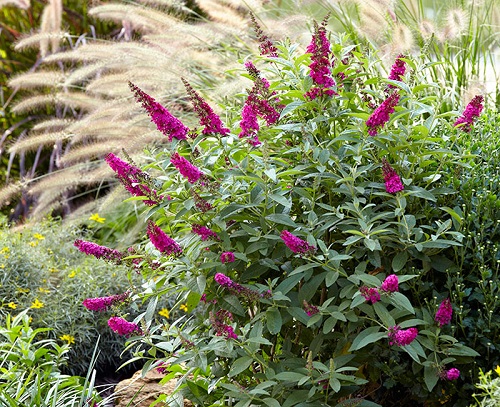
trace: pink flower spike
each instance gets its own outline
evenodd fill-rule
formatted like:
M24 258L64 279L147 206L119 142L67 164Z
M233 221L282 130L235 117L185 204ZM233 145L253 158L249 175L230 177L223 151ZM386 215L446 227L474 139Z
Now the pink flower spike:
M447 380L451 381L453 380L457 380L460 376L460 371L456 368L451 368L445 372L445 376Z
M373 304L379 301L380 301L381 298L379 290L376 288L371 288L366 286L362 286L359 290L361 294L369 304Z
M479 117L483 109L483 105L484 97L480 95L476 95L469 103L461 116L455 121L454 125L455 127L460 126L460 129L466 132L470 132L475 119Z
M388 293L398 292L399 289L398 284L398 279L397 275L393 274L387 276L383 282L381 286L381 290Z
M108 326L116 333L120 335L128 337L134 334L138 334L138 335L142 334L142 331L137 324L129 322L124 319L120 317L111 317L108 321Z
M200 236L202 241L204 241L208 240L212 238L216 240L218 240L219 239L217 233L214 232L210 229L204 226L197 224L193 224L192 227L192 232L195 233Z
M131 82L129 82L129 86L134 93L138 102L140 102L151 118L151 119L156 125L158 130L168 137L168 140L171 141L175 138L181 140L187 139L187 134L190 130L181 121L173 116L168 110Z
M450 323L452 318L452 306L449 298L446 298L446 299L442 301L436 313L435 317L435 321L438 323L439 327L441 327L445 325Z
M121 303L127 300L129 296L129 292L124 292L126 293L114 295L106 297L88 298L83 301L83 305L89 310L94 311L106 311L114 305Z
M171 157L170 161L179 171L181 175L188 179L189 182L193 184L197 182L200 178L202 176L202 172L198 168L192 164L186 159L177 153L173 153Z
M384 177L385 188L387 193L394 194L403 190L404 188L400 177L394 169L390 165L387 160L383 159L383 164L382 169Z
M124 254L117 250L113 249L90 242L78 239L74 241L74 246L78 248L78 250L88 255L91 255L99 259L107 260L119 264Z
M375 136L378 132L389 120L391 115L395 110L395 106L398 104L400 96L398 92L394 92L378 107L374 111L371 116L367 119L366 124L368 128L368 134L371 136Z
M404 61L400 58L405 58L405 56L401 54L396 58L396 59L394 64L392 65L390 73L388 79L393 80L401 81L403 78L402 78L405 73L406 69L406 65ZM394 88L396 86L392 85L389 85L390 88Z
M285 230L283 230L280 235L281 238L285 244L292 252L300 254L311 254L316 251L316 247L309 244L305 241Z
M161 230L154 222L150 220L147 226L147 233L151 241L157 250L161 252L166 255L179 255L183 252L181 246Z
M223 252L220 257L221 262L224 263L231 263L235 261L235 256L233 252Z
M389 336L389 344L391 345L404 346L408 345L415 340L418 334L417 328L409 328L405 330L396 325L396 326L389 327L388 338Z

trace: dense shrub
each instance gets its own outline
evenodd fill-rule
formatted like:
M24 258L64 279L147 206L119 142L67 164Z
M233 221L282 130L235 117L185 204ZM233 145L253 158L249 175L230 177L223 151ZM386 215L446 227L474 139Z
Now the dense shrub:
M477 309L489 328L494 320L474 305L495 282L483 284L488 274L477 260L480 253L470 241L471 224L462 211L480 209L476 187L468 186L477 170L473 149L492 136L495 124L474 123L482 109L483 97L475 97L463 112L441 112L443 94L430 78L426 56L398 57L388 76L381 76L376 58L336 37L331 52L324 24L316 25L314 35L305 55L290 43L276 46L261 36L267 69L263 73L248 61L246 67L252 88L239 100L226 106L225 124L187 82L185 86L203 127L190 131L134 84L132 89L157 126L169 139L162 150L150 151L157 169L165 173L155 181L133 165L109 155L107 160L135 199L146 201L149 242L131 258L151 280L137 296L149 300L148 311L133 322L121 319L120 332L133 335L129 347L144 346L137 354L150 359L145 368L162 365L172 377L183 373L182 395L202 405L301 405L399 405L468 405L474 371L468 367L483 345L490 349L485 365L499 357L489 342L478 347L463 319ZM186 310L170 325L155 316L157 299L176 295L175 310ZM456 284L477 279L477 272L484 273L481 291L461 293ZM491 149L484 170L494 184L497 163L488 161L496 155ZM497 226L486 221L493 213L483 212L479 228ZM498 207L495 201L487 197L491 211ZM269 85L262 75L274 78ZM490 254L483 258L492 267Z

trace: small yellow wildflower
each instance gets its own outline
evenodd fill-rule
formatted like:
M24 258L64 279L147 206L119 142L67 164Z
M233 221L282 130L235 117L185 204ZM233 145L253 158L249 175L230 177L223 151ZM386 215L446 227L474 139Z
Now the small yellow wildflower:
M500 374L500 365L497 365L496 369L495 367L495 371L499 376Z
M1 263L3 264L0 264L0 268L3 269L5 268L5 264Z
M0 251L1 254L10 253L10 248L5 246L6 247L3 247Z
M164 318L169 318L169 311L165 308L162 309L157 313L161 316L166 317Z
M27 288L17 287L17 292L22 293L28 293L31 291Z
M58 269L54 267L53 267L49 269L49 272L52 273L57 273L58 271Z
M62 340L62 341L66 341L68 344L72 344L75 343L75 339L74 336L66 334L63 335L58 338Z
M76 272L77 271L73 270L69 273L68 277L70 278L74 278L76 276Z
M12 309L16 309L17 308L17 304L13 302L8 302L10 303L5 304Z
M9 254L4 254L4 259L7 259L11 256Z
M38 233L35 233L33 236L34 238L38 240L42 240L46 238L42 235Z
M38 245L39 241L30 241L29 244L31 247L36 247Z
M181 305L180 305L179 309L182 311L187 312L188 310L187 304L183 304Z
M50 290L46 288L42 287L39 287L38 290L43 293L50 293Z
M104 223L105 219L106 218L100 217L98 213L94 213L96 214L92 214L89 218L89 220L92 220L99 223Z
M31 304L30 308L40 308L44 307L44 306L43 302L42 302L37 299L35 299L35 301Z

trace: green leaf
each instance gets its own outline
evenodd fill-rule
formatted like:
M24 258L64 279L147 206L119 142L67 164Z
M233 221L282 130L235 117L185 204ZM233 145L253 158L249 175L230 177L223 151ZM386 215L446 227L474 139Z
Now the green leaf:
M253 358L249 356L244 356L235 360L235 361L231 366L228 376L231 377L235 376L240 373L247 369L252 363L253 362Z
M408 251L404 251L399 253L393 258L392 264L392 268L395 273L401 270L405 266L408 259Z
M280 403L275 399L271 398L264 398L262 401L269 407L281 407Z
M301 106L306 102L302 101L296 101L289 103L281 112L279 120L280 119L282 118L289 113L293 112L296 108Z
M362 348L383 338L387 338L387 332L380 332L380 327L376 326L367 328L358 334L354 340L349 350L349 352L358 350Z
M481 355L473 349L459 343L455 343L452 347L447 349L447 354L451 355L460 356L465 356L476 357Z
M439 377L435 368L429 366L425 366L424 369L424 380L426 385L429 392L432 392L433 388L434 388L438 381Z
M393 292L389 297L390 302L397 307L397 308L406 310L413 314L415 314L414 308L413 307L407 297L402 294L398 292Z
M270 307L266 312L266 324L269 331L272 335L279 333L281 329L282 323L282 319L280 311L275 307Z
M387 309L385 305L380 302L376 302L373 306L374 309L377 315L385 326L390 327L388 326L393 326L395 325L395 321L388 310Z
M274 194L269 194L269 197L274 201L284 206L284 207L291 208L292 204L292 202L283 196L282 195Z
M281 214L271 214L267 216L266 215L266 219L272 222L276 223L281 224L295 228L298 226L290 217L289 215Z
M288 381L292 381L296 382L300 381L305 375L307 378L307 375L295 372L279 372L274 378L275 380Z

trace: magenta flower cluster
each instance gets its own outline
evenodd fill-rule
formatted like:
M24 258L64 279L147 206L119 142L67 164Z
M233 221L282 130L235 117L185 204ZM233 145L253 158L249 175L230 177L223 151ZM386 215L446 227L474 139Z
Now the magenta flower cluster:
M206 227L198 224L193 224L192 227L192 232L195 233L200 236L202 241L204 241L208 240L212 238L218 241L218 237L217 233Z
M446 299L442 301L435 315L435 320L438 324L440 328L441 327L445 325L450 323L452 318L452 305L449 298L446 298Z
M119 264L125 255L120 251L103 246L101 246L95 243L78 239L74 241L74 246L78 248L78 250L88 255L91 255L99 259L107 260Z
M115 172L118 179L131 194L135 196L146 196L149 198L143 202L149 206L157 205L163 198L163 196L157 194L156 190L150 188L146 183L149 178L148 174L147 174L138 168L122 160L114 154L110 153L106 155L105 160L113 171Z
M227 251L228 252L224 252L220 255L220 259L222 263L231 263L235 261L235 256L233 252Z
M389 327L388 335L389 339L389 343L392 347L392 345L402 346L409 345L417 337L418 333L417 328L401 329L398 325L394 325L396 326Z
M307 301L303 300L304 310L308 316L311 316L317 314L319 311L318 307L315 306L310 304Z
M391 167L389 163L384 159L382 169L384 178L385 188L387 193L394 194L403 190L404 188L400 177L395 170Z
M454 125L456 127L460 126L460 129L466 132L470 132L475 119L479 117L483 109L483 105L484 97L480 95L477 95L471 100L462 114L455 122Z
M279 104L279 100L275 97L275 93L269 91L269 83L265 78L261 78L260 72L250 60L244 64L247 70L254 81L254 85L250 91L242 110L242 118L240 125L242 131L239 135L240 138L249 137L249 141L252 145L257 146L261 144L256 134L260 128L257 118L262 117L268 126L275 123L280 117L278 110L282 110L283 106Z
M396 59L394 64L392 65L388 79L392 80L401 81L406 71L406 63L401 59L406 57L400 53ZM389 85L389 87L393 88L395 86L393 85Z
M129 298L130 292L125 292L125 293L113 295L112 296L92 298L88 298L83 301L83 305L89 310L94 311L107 311L113 306L117 304L121 303L125 301Z
M251 302L255 302L262 297L268 298L268 293L262 295L258 292L249 288L243 286L235 282L229 277L222 273L217 273L213 279L221 286L227 289L232 293L236 295L240 296Z
M193 184L197 182L200 178L202 176L202 172L198 168L192 164L186 159L178 154L179 153L175 153L171 155L170 161L178 170L181 175L188 179L188 183L189 182Z
M182 248L176 241L171 238L158 226L154 222L150 220L147 226L147 233L150 240L153 244L157 250L166 255L172 255L176 256L182 254Z
M443 379L451 381L456 380L460 377L460 373L459 369L455 368L451 368L447 370L443 370L439 375L441 379Z
M204 126L202 133L205 134L220 134L224 136L228 134L230 130L224 126L220 118L212 109L208 104L192 87L185 79L182 79L187 91L194 110L199 119L200 125Z
M375 136L378 132L390 119L390 115L394 112L395 108L399 101L400 96L398 92L394 92L384 100L380 106L375 109L371 116L367 119L366 124L368 128L368 134L371 136Z
M116 333L122 336L128 337L134 334L142 335L142 331L138 325L130 322L120 317L111 317L108 321L108 326Z
M361 294L369 304L373 304L381 300L381 296L380 293L381 291L389 294L395 292L399 292L399 283L397 275L391 274L385 278L380 287L381 288L362 286L359 290Z
M175 117L164 107L160 104L152 97L147 94L131 82L129 82L129 86L134 93L138 102L140 102L151 118L151 121L155 123L158 130L168 137L168 140L171 141L175 138L179 140L183 140L187 138L187 133L189 132L189 128L184 125L180 120Z
M232 323L233 319L231 312L221 309L216 312L215 314L211 312L209 314L209 319L215 331L216 336L223 336L227 339L236 339L238 338L233 329L230 323Z
M311 245L305 241L285 230L283 230L280 235L280 237L288 248L293 252L301 255L310 254L314 253L316 251L316 247Z
M310 76L312 78L314 86L304 95L311 100L323 95L332 96L336 93L331 88L336 84L332 76L330 58L331 46L326 34L326 29L324 24L319 25L315 24L315 30L311 42L307 47L306 52L311 53Z
M256 34L258 40L260 44L259 47L260 51L260 55L265 56L274 57L278 57L278 49L274 45L267 35L265 35L257 21L254 14L250 13L251 22Z

